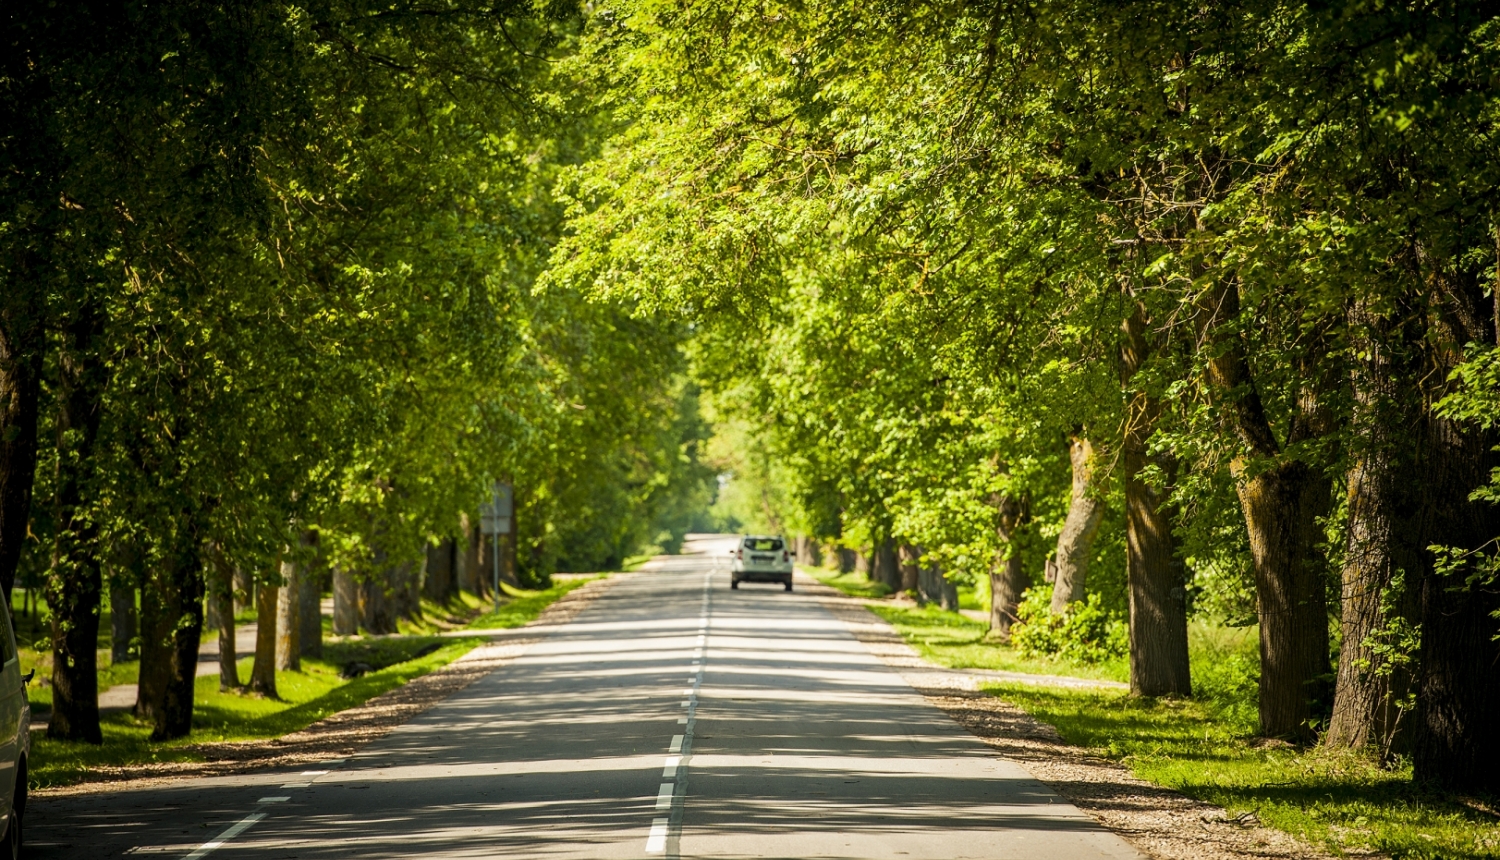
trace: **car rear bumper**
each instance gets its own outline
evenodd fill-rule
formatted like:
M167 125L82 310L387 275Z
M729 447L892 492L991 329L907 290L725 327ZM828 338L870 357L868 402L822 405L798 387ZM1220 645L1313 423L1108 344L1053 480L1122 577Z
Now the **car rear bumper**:
M752 569L732 571L732 580L736 582L791 582L793 575L792 570Z

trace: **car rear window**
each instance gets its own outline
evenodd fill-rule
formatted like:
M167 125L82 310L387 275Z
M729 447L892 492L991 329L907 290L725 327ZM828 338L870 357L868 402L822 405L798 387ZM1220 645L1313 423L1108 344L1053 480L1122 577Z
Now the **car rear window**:
M746 538L743 543L744 548L754 551L777 551L783 549L783 541L779 539L767 538Z

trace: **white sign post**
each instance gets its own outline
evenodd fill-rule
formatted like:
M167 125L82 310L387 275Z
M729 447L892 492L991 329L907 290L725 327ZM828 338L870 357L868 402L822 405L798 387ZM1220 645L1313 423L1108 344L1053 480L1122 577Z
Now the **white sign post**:
M510 535L513 512L513 491L509 483L498 480L493 484L491 502L481 506L481 533L487 536L493 536L492 566L493 576L494 611L498 612L499 606L500 584L499 562L500 550L500 535Z

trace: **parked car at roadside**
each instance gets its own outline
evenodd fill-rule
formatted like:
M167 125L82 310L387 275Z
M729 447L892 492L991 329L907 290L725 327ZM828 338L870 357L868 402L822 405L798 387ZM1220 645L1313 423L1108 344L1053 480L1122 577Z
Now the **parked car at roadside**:
M23 816L26 809L30 728L30 704L25 689L35 670L22 676L15 638L8 613L0 604L0 821L4 850L0 857L13 860L21 856L23 832Z
M740 582L778 582L783 584L786 591L792 591L793 565L789 549L783 537L764 535L744 535L740 540L736 549L730 552L733 556L731 582L731 589L738 589Z

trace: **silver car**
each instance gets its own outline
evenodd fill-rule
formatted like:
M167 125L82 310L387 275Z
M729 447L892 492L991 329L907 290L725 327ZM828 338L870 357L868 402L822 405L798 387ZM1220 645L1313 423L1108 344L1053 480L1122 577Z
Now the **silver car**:
M20 856L23 830L22 823L27 797L27 763L30 746L30 707L25 688L35 671L22 676L9 613L0 602L0 809L4 849L0 851L0 858L16 858Z
M742 537L736 550L731 551L734 557L732 562L731 589L738 589L740 582L778 582L783 584L786 591L792 591L793 565L790 552L782 536L747 535Z

